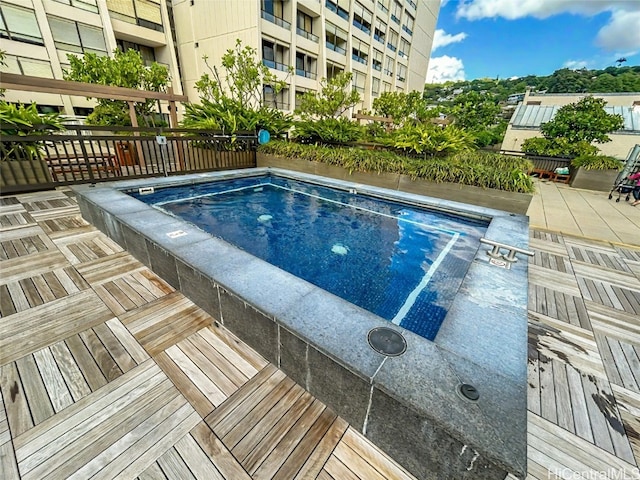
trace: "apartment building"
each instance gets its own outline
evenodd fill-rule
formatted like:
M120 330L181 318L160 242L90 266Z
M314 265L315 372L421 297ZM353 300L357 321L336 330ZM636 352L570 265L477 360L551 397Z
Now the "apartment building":
M134 49L139 51L144 59L149 62L155 61L168 66L175 92L182 93L179 71L169 19L170 14L166 2L159 0L0 0L0 48L6 52L6 67L1 71L49 78L62 79L64 70L69 67L68 54L82 55L88 52L107 55L118 49ZM95 104L85 98L34 92L7 91L4 98L10 102L37 102L42 111L58 111L67 115L86 115Z
M172 8L175 22L176 42L181 65L184 92L195 102L198 98L194 85L201 75L209 71L202 57L207 56L211 65L216 64L228 48L233 48L237 39L256 49L261 60L280 79L286 81L287 87L276 95L268 85L264 87L264 98L271 105L286 111L294 110L303 92L318 89L322 78L330 78L343 71L353 72L353 87L359 91L363 102L355 108L370 109L374 98L386 91L406 91L423 90L440 3L440 0L172 0Z

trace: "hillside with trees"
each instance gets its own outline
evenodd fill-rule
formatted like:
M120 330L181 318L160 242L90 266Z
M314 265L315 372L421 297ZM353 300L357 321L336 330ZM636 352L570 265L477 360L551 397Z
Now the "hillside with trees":
M585 68L576 70L566 68L555 71L551 76L538 76L532 75L511 79L479 79L468 81L447 82L443 84L426 84L424 90L424 98L430 102L441 103L452 99L455 91L486 93L496 97L497 101L505 101L510 94L524 93L529 86L533 91L545 91L549 93L597 93L640 92L640 66L614 66L601 70L590 70Z

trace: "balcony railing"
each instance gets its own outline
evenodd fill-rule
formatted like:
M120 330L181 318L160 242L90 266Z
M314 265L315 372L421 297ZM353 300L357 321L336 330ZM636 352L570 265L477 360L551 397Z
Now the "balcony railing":
M409 29L406 25L402 25L402 30L409 34L409 35L413 35L411 34L413 33L411 29Z
M384 12L384 13L388 13L388 7L381 2L379 0L377 3L380 10Z
M417 9L417 4L412 0L406 0L406 3L411 6L414 10Z
M261 14L262 18L283 28L287 30L291 30L291 23L290 23L283 19L279 17L277 17L270 13L264 10L263 9Z
M325 5L328 9L335 13L342 18L348 21L349 17L349 12L340 7L336 4L330 0L326 0Z
M367 65L368 63L367 59L360 56L354 53L352 53L352 59L357 62L362 64Z
M385 36L374 32L374 39L384 44L385 42Z
M353 25L357 27L359 29L368 34L372 33L371 32L370 24L369 26L368 26L362 23L354 18L353 21Z
M386 69L384 71L385 75L390 76L394 75L393 74L392 70Z
M390 19L396 23L396 24L400 24L400 21L398 17L397 17L393 14L392 13Z
M317 76L316 73L300 69L296 69L296 75L308 78L314 80L318 77Z
M399 74L396 77L398 81L403 82L405 81L405 77Z
M325 45L326 43L326 48L327 48L336 52L342 55L346 55L346 49L345 49L334 44L328 40L326 40Z
M282 71L286 71L288 70L288 66L284 64L270 60L266 59L263 59L262 62L264 65L270 68L275 69Z
M393 45L393 44L389 42L388 44L387 42L387 46L391 51L395 52L397 51L397 47Z
M399 58L400 57L406 59L408 59L408 54L404 53L406 52L400 51L398 53Z
M374 70L381 71L382 67L382 65L381 63L377 63L374 61L372 65Z
M310 32L305 31L305 30L298 27L297 28L297 34L308 39L313 42L318 43L319 41L319 37Z

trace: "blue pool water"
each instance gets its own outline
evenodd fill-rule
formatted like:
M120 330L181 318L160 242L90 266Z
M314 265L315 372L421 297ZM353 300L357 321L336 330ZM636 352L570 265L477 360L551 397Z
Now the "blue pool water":
M477 220L449 215L421 208L275 176L261 176L185 186L163 188L147 195L131 194L141 200L195 225L207 232L350 302L431 340L435 338L437 332L477 250L488 224Z

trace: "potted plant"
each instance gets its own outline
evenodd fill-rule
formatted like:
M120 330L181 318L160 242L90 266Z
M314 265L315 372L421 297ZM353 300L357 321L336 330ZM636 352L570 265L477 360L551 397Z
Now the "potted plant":
M624 162L614 157L602 155L582 155L575 158L571 161L571 176L570 185L575 188L578 188L601 191L609 191L616 180L620 170L624 167Z

